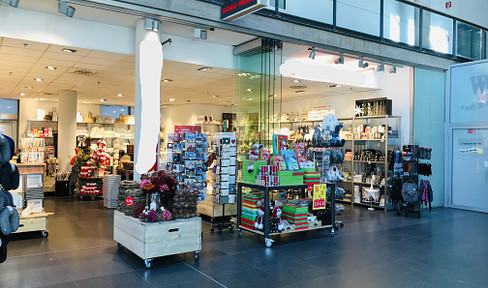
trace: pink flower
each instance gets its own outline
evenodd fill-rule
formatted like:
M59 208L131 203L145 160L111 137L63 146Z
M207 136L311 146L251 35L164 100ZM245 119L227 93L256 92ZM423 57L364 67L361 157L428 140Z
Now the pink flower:
M151 183L149 180L145 179L143 179L140 184L140 188L143 189L144 189L144 188L147 184Z
M166 184L164 184L160 186L160 190L162 193L166 191L169 191L169 186Z

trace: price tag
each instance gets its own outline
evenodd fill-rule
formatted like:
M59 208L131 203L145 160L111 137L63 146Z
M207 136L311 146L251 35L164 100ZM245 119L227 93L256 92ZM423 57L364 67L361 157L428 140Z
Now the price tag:
M326 207L326 184L317 184L313 186L314 195L313 193L313 210L325 209Z
M126 197L125 202L127 206L132 206L134 204L134 200L131 196L127 196L129 197Z

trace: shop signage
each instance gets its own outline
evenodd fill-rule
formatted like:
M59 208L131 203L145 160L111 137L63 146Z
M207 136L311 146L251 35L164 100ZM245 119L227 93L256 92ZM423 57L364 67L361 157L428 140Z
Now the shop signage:
M314 191L313 196L313 210L325 209L326 207L326 184L315 184L313 188Z
M201 126L180 125L179 125L175 125L174 128L174 132L177 133L201 133Z
M127 196L129 197L126 197L125 202L127 206L132 206L134 204L134 200L131 196Z
M445 4L446 9L451 8L452 7L452 3L453 2L450 1L446 2L446 6Z
M312 184L308 184L307 188L308 192L312 192L313 190L313 185Z
M221 19L229 21L235 20L259 10L267 6L267 0L236 0L229 3L225 4L221 6Z

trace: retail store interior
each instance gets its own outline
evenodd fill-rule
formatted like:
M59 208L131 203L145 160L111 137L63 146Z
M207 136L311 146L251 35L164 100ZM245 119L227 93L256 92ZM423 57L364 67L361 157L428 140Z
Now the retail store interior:
M37 272L28 277L38 277L46 285L98 285L110 278L112 282L129 281L135 285L156 285L157 280L150 278L158 271L165 275L173 271L190 277L172 282L184 286L197 283L212 287L216 284L235 285L229 281L244 264L246 283L257 283L253 273L260 274L266 283L285 284L270 276L276 265L294 263L310 273L324 277L358 268L353 265L336 272L334 266L323 270L321 264L309 262L316 253L309 254L311 246L329 247L322 254L334 253L331 247L337 244L328 229L279 236L279 251L261 253L259 237L239 229L239 233L229 233L221 220L228 221L237 228L238 205L235 197L213 194L211 176L206 191L199 195L198 214L205 220L203 226L202 262L193 265L193 255L184 254L162 258L145 265L155 270L144 272L142 262L136 264L136 256L113 247L113 222L115 202L110 203L101 188L104 174L120 174L123 179L132 179L131 160L119 165L122 150L131 156L134 134L134 118L135 56L7 38L0 38L0 58L5 64L0 67L0 98L17 99L18 115L14 117L2 114L2 131L10 131L19 149L20 164L42 164L42 205L49 218L49 235L47 231L47 222L37 231L14 234L9 245L13 261L23 261L21 256L34 254L42 264L46 257L54 257L59 273L64 273L58 265L71 257L78 257L82 266L70 267L82 274L68 273L54 281ZM324 115L335 114L343 127L340 137L347 140L343 151L352 150L356 121L364 126L366 111L358 111L356 100L373 99L377 104L388 98L392 106L388 116L374 116L369 125L381 127L388 118L390 133L385 133L377 144L358 143L360 149L383 149L382 154L386 156L388 146L409 142L410 132L412 71L410 67L302 45L283 43L279 47L279 88L271 95L274 111L263 120L271 127L267 133L270 138L273 134L285 135L292 143L311 143L315 124L321 124ZM222 132L230 131L238 139L256 130L250 118L233 116L245 110L251 115L259 108L259 85L261 75L259 71L240 71L208 64L198 59L184 61L164 60L161 82L161 133L160 169L168 168L168 144L174 145L177 126L195 126L210 139ZM406 251L416 252L407 243L409 225L423 225L412 219L393 220L387 217L390 203L369 196L355 186L369 186L370 179L353 179L354 169L364 169L366 163L372 160L351 159L337 165L346 180L339 185L345 196L338 201L342 208L336 219L346 225L339 234L347 245L362 238L358 231L370 233L370 246L376 241L394 241ZM101 147L108 155L104 171L98 174L85 164L72 172L78 179L70 179L71 167L63 167L55 160L57 151L64 139L57 137L58 100L63 90L77 90L77 145L84 145L89 159ZM247 147L241 147L238 162L243 174L247 173ZM233 45L254 41L255 37L240 35L232 37ZM396 239L376 235L385 222ZM376 160L378 175L385 171L386 160ZM367 267L381 263L380 259L362 264ZM268 146L262 150L272 151L272 144L263 137ZM449 213L442 212L434 217L449 217ZM307 280L297 274L295 283ZM352 261L355 249L346 256ZM215 263L224 259L225 268ZM387 135L393 135L391 144L387 142ZM114 258L118 265L108 265ZM373 255L362 251L367 258ZM385 186L377 179L377 186Z

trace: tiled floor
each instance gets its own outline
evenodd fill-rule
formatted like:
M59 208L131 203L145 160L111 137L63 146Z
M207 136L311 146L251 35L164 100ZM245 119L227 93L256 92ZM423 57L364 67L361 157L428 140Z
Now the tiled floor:
M183 254L155 259L154 268L146 269L142 260L127 250L118 248L112 238L113 211L103 208L102 201L79 201L75 199L46 198L47 210L57 213L49 218L50 236L45 240L38 233L18 234L9 245L9 259L0 266L0 287L212 287L485 287L488 280L488 215L449 209L437 209L421 218L398 216L394 213L370 212L363 208L347 209L343 217L346 226L330 239L328 231L311 231L278 237L272 248L265 248L262 238L243 232L243 238L238 238L236 233L210 234L208 222L203 223L203 246L199 262L195 262L192 253Z

